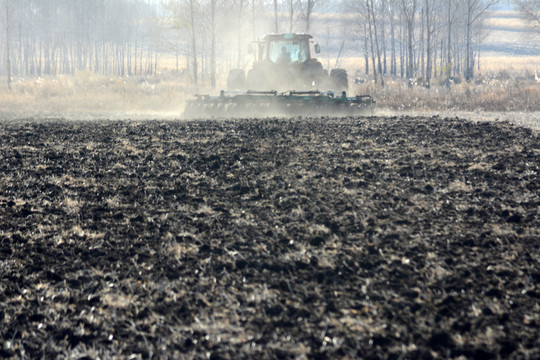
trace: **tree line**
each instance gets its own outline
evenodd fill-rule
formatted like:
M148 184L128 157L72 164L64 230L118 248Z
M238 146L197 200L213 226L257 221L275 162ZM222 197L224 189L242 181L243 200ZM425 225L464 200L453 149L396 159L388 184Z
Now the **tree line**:
M188 71L194 84L207 80L214 86L218 72L223 73L233 67L249 67L250 58L246 51L248 43L269 32L308 32L321 39L329 36L320 25L326 20L341 23L341 34L359 44L359 55L364 58L364 72L382 85L387 77L400 77L430 85L433 77L439 76L449 81L453 77L461 76L467 81L472 79L479 64L479 48L485 35L484 17L498 0L186 0L1 0L0 25L2 29L0 40L0 76L8 77L8 84L13 76L26 77L67 74L85 71L114 76L129 76L155 73L163 58L176 59L175 67ZM515 0L525 5L536 2L532 0Z
M433 77L442 76L447 82L460 75L467 81L471 80L475 73L475 65L479 65L479 49L485 34L483 21L488 11L496 4L496 0L352 0L348 3L350 8L356 16L357 33L362 34L360 40L363 45L365 61L365 73L370 74L384 86L384 79L387 75L409 79L411 82L419 80L426 86L430 86Z
M540 0L514 0L518 8L528 22L536 32L540 32Z
M39 76L65 74L72 74L76 71L85 70L106 74L124 75L151 72L155 69L157 29L155 9L146 1L62 0L4 0L3 15L5 34L3 38L4 59L6 63L3 68L17 76Z

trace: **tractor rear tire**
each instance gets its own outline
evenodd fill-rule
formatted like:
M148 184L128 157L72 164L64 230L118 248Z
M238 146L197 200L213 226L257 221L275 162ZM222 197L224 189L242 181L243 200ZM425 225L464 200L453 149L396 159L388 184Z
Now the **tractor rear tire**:
M242 69L231 69L229 72L227 80L227 90L245 90L246 86L246 80L244 72Z
M337 68L339 69L332 69L330 73L330 80L334 91L343 91L348 89L348 80L347 73L345 69Z
M247 90L263 91L267 91L272 90L266 75L261 69L254 68L249 70L248 72L246 84Z
M327 86L328 74L323 68L321 63L315 59L310 59L306 64L306 68L304 71L304 88L310 89L314 89L323 90Z

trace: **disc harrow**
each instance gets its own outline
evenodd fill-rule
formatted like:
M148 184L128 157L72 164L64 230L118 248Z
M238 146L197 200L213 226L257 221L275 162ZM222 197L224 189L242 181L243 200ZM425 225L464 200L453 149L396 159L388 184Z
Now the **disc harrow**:
M273 116L337 116L361 114L372 111L376 101L369 95L357 95L353 97L348 97L345 91L341 92L301 91L289 91L281 93L274 91L261 91L231 92L222 90L219 96L195 95L195 99L188 100L183 116L186 118L207 117L250 117Z

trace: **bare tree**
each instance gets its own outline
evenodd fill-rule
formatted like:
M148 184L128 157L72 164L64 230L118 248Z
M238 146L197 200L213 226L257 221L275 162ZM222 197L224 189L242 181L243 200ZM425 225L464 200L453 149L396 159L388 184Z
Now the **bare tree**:
M391 61L390 72L392 76L397 76L397 70L396 47L396 38L395 9L395 4L392 2L390 2L389 5L390 30L391 42Z
M522 14L527 20L531 26L539 32L540 32L540 0L514 0L514 2L517 6Z
M367 14L368 30L369 30L370 44L372 62L373 72L375 83L377 83L377 69L375 63L374 41L373 37L372 20L373 16L371 7L370 0L364 0Z
M377 55L377 63L378 67L377 69L381 78L381 85L383 88L385 84L384 82L384 78L382 68L381 60L381 56L379 42L379 38L377 28L377 22L375 18L375 12L373 2L373 0L368 0L368 7L370 7L370 10L368 10L368 15L370 12L371 16L370 16L373 23L373 31L376 49Z
M289 16L289 32L291 33L293 32L294 22L294 12L295 14L294 0L288 0Z
M197 0L168 0L163 3L164 7L168 12L165 23L167 27L175 30L181 41L175 41L175 44L181 43L177 46L183 46L186 56L188 69L192 72L193 84L198 85L199 70L198 63L199 44L198 39L198 23L200 22L199 9L199 4Z
M413 46L414 30L415 20L417 8L417 0L401 0L401 5L402 11L406 25L407 29L407 46L408 58L407 62L406 75L408 79L412 79L414 75L414 57ZM410 86L412 85L409 80Z
M190 19L191 41L192 48L193 64L193 74L194 84L197 85L198 83L198 70L197 49L197 39L195 25L195 14L196 10L195 8L196 4L196 0L189 0Z
M305 21L305 32L309 34L311 29L311 18L314 10L317 3L317 0L306 0L305 7L304 15Z
M379 3L380 25L380 45L383 58L382 61L383 66L382 67L382 75L385 76L387 75L387 43L388 41L386 33L387 29L387 19L390 15L389 10L390 5L388 0L380 0Z
M362 34L361 39L365 62L365 73L369 76L370 58L371 57L374 81L377 83L380 77L381 82L381 86L385 87L385 80L384 80L386 65L383 67L382 57L385 54L380 51L385 51L385 45L386 41L384 28L388 15L386 14L387 10L386 1L368 0L362 0L361 2L351 1L348 5L348 11L355 13L357 17L355 23L358 33Z
M452 51L453 37L452 39L453 29L454 25L458 16L458 10L460 7L463 0L448 0L447 4L446 15L447 36L446 40L447 50L447 56L445 69L447 82L448 87L450 84L449 80L451 76L452 70Z
M465 77L466 81L470 81L474 76L474 66L473 41L473 29L483 17L487 10L497 3L497 0L465 0L466 20L466 52Z
M217 0L210 0L211 8L211 48L210 71L211 87L215 89L216 83L216 10Z
M426 31L426 41L425 39L426 47L425 83L427 87L431 87L431 81L433 65L433 36L436 29L435 22L436 18L436 14L440 12L441 1L436 0L424 0L424 11Z
M10 15L11 11L10 4L10 0L4 0L5 4L5 19L6 41L6 59L7 81L7 86L11 91L11 76L12 78L11 69L11 64L10 41Z
M247 2L246 0L234 0L234 7L236 15L236 26L237 46L236 51L237 49L237 61L236 65L238 68L242 68L242 57L243 41L242 43L243 37L243 30L244 18L243 14L245 6Z
M275 22L274 32L277 33L279 32L278 25L278 0L274 0L274 24Z
M372 38L371 27L371 22L369 18L368 5L367 0L357 1L352 0L346 3L346 10L347 12L355 15L353 26L353 33L358 34L359 48L361 49L364 60L365 69L364 72L366 76L369 76L370 67L369 63L370 59L370 43L370 38Z

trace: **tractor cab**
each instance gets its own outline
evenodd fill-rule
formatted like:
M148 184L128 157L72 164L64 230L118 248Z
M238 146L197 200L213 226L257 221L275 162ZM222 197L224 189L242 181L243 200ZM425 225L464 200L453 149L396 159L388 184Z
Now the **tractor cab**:
M299 34L287 33L275 34L266 34L261 40L249 44L248 52L255 55L253 65L246 75L243 69L230 69L227 81L227 90L283 91L290 90L303 91L321 89L332 89L336 91L346 90L348 86L347 75L345 69L332 69L330 73L323 69L322 63L313 57L313 53L320 53L320 46L312 40L312 36L308 34Z
M319 44L311 42L312 36L307 34L298 34L286 33L284 34L269 34L265 35L262 41L256 42L257 46L257 57L259 61L265 60L277 64L304 63L311 59L311 44L316 53L320 53ZM250 52L253 52L252 47Z

